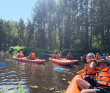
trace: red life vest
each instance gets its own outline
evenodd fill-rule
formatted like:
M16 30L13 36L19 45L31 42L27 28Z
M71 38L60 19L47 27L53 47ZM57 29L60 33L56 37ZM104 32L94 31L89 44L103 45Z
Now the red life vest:
M72 58L73 57L69 54L68 53L68 58Z
M98 55L96 55L96 59L99 60L100 60L100 56Z
M35 58L35 53L33 51L31 54L31 58Z
M104 59L106 59L106 56L104 55L101 57Z
M23 57L23 53L19 53L18 57L20 58Z
M86 65L85 63L84 70L84 76L96 76L96 73L98 69L99 71L99 67L97 65L92 72L89 72L86 66ZM92 59L86 62L90 62L93 61L97 62L97 60L96 59Z
M101 73L100 71L96 78L97 83L102 85L109 86L110 88L110 75L108 73L108 69L109 71L110 67L108 67L104 68L102 71L101 69Z
M58 54L57 57L58 60L60 58Z
M56 58L56 54L52 54L52 58Z

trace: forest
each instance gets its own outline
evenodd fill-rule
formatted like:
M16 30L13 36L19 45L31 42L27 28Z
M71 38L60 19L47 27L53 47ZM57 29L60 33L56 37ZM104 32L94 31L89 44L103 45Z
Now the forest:
M12 46L18 46L35 47L41 49L58 49L60 50L69 49L81 51L106 52L110 53L110 0L36 0L35 6L32 10L32 16L30 20L29 18L27 23L26 24L22 18L20 18L18 22L9 20L7 21L3 19L0 19L0 48L8 48Z

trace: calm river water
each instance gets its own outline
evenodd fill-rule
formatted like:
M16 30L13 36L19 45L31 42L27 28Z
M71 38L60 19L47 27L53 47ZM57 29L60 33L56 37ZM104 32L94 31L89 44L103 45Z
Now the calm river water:
M50 57L44 57L46 60L47 61L43 64L36 64L25 62L21 62L13 60L11 55L6 54L4 55L0 55L0 65L1 63L0 68L0 90L1 90L5 87L11 87L11 89L4 92L5 93L7 93L7 91L11 91L14 90L17 85L20 84L23 89L23 93L60 93L60 91L66 90L69 84L68 85L68 81L71 81L74 76L74 73L66 72L58 72L53 69L56 67L67 69L72 71L76 71L76 72L82 69L83 68L83 64L80 62L76 65L74 66L76 67L71 67L63 66L53 63L49 62L48 59ZM33 88L30 86L38 86L38 88ZM15 93L20 93L18 88ZM3 64L6 65L7 66L2 66Z

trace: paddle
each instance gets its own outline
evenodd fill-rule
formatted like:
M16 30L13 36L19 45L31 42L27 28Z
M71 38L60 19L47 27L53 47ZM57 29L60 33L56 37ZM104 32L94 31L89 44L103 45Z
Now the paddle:
M52 54L41 53L43 54L41 55L47 55L52 56Z
M70 72L78 74L76 73L78 72L68 70L66 69L55 67L54 70L60 72Z
M14 51L14 48L11 48L11 51Z
M4 63L3 61L1 64L0 62L0 67L5 67L6 65L5 61Z
M36 57L36 59L39 59L39 57Z

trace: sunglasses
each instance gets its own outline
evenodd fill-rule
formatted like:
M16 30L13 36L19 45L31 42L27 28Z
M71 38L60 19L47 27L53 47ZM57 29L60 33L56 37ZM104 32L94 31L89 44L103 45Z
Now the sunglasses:
M86 56L89 57L93 57L91 56Z

